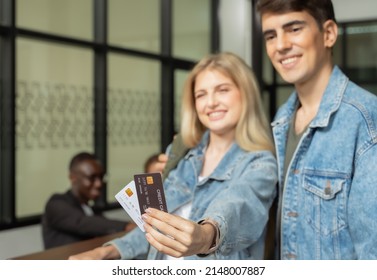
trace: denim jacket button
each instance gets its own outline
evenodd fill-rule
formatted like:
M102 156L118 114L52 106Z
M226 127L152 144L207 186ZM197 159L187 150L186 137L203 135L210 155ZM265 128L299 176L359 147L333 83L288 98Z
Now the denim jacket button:
M300 172L300 170L296 169L294 170L293 171L294 174L299 174Z
M327 195L331 195L331 188L330 187L326 187L324 190L325 194Z

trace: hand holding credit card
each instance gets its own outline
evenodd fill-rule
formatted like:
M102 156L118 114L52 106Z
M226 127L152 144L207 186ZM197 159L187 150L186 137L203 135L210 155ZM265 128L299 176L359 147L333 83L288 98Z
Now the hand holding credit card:
M147 208L155 208L163 211L168 212L166 202L162 181L161 174L159 173L146 173L144 174L138 174L134 175L134 181L132 181L127 185L119 192L115 196L115 197L124 209L135 222L144 233L144 222L141 217L142 214L144 214Z

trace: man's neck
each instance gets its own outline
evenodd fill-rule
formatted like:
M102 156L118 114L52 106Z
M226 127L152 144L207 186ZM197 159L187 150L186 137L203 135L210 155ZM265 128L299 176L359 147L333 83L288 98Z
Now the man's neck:
M297 111L295 123L295 129L296 133L301 133L304 128L308 126L311 121L316 115L319 109L320 104L325 91L330 79L333 67L334 66L330 63L323 67L322 71L318 72L318 74L305 83L295 84L295 86L298 96L300 102L300 106Z
M88 200L80 196L80 194L73 188L72 187L72 192L75 197L79 200L80 204L88 204Z
M299 97L300 101L303 106L311 106L316 104L320 102L330 79L331 74L333 69L333 63L329 63L324 65L321 70L317 72L315 76L312 77L308 80L304 82L295 84L295 87Z

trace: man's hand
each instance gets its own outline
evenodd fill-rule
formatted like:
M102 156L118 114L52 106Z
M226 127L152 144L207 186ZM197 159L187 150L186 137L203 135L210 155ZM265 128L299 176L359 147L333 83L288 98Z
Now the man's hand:
M162 172L164 169L168 160L168 156L165 154L160 154L158 157L158 162L155 163L154 167L156 170L160 170Z

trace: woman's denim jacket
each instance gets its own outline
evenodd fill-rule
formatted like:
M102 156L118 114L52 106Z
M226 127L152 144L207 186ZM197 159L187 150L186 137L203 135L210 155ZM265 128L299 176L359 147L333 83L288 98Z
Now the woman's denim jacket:
M200 144L188 152L175 169L170 172L164 183L168 211L173 212L178 208L190 201L192 202L192 208L189 219L197 222L209 218L218 223L220 231L219 247L214 254L209 255L204 259L263 259L264 248L265 228L268 218L269 209L276 194L277 172L277 165L276 160L272 153L267 151L253 152L246 152L234 143L210 176L198 183L198 177L201 171L205 149L208 142L208 132L206 132ZM149 244L146 240L142 231L137 228L123 237L109 243L115 245L121 254L121 259L141 258L149 250L148 259L160 259L159 253L153 247L149 248ZM195 255L185 259L196 259L201 258Z
M303 135L294 154L285 177L283 173L287 132L298 101L295 92L278 112L272 125L276 148L279 168L280 234L280 258L285 259L377 259L377 97L355 85L335 66L316 115Z

